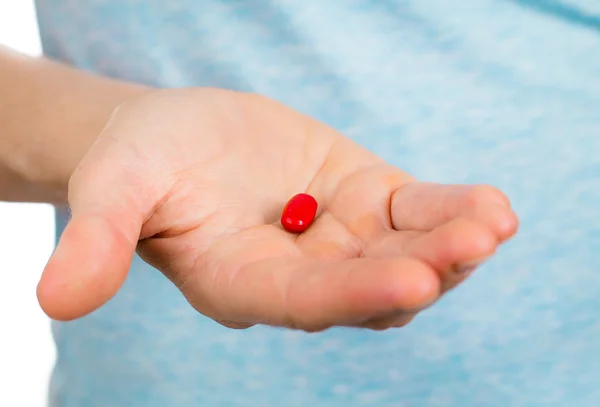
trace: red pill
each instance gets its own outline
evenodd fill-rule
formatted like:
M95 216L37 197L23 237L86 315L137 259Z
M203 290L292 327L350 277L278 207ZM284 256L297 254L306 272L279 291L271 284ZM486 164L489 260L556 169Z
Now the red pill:
M292 197L287 203L282 211L281 222L284 229L290 232L297 233L304 232L313 222L317 211L318 205L314 197L303 192Z

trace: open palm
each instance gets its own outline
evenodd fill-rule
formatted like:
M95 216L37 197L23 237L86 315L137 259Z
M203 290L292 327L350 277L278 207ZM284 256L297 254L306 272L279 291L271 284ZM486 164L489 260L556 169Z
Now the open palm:
M313 331L335 326L353 326L377 329L401 326L465 278L471 270L517 231L517 220L506 197L494 187L426 184L390 165L332 129L274 101L255 95L208 89L183 89L153 92L120 108L79 166L71 180L69 195L72 218L37 287L41 305L51 317L64 320L79 317L96 309L115 294L124 281L135 250L173 282L197 311L229 327L242 328L261 323ZM291 234L280 226L281 210L288 199L301 191L315 196L320 206L315 222L303 234Z

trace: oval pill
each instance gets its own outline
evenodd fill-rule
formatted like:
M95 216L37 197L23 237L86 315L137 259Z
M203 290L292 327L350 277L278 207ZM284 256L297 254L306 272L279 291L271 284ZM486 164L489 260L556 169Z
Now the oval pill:
M318 206L316 199L310 195L305 193L301 193L292 197L286 204L282 212L281 223L284 229L290 232L297 233L304 232L311 225L315 218Z

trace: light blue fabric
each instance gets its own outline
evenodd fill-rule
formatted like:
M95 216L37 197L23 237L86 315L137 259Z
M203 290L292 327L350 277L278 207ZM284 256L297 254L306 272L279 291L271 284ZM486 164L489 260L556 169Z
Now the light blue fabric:
M336 329L315 335L261 327L243 331L228 330L195 313L165 277L136 259L125 287L110 303L94 314L75 322L53 324L59 357L51 385L51 407L202 407L206 406L283 407L480 407L595 407L600 405L600 272L598 254L600 247L600 1L596 0L279 0L38 0L38 15L45 53L75 65L116 77L162 86L207 85L259 92L275 98L332 125L385 158L427 181L493 183L507 192L522 220L520 234L464 285L402 330L381 333Z

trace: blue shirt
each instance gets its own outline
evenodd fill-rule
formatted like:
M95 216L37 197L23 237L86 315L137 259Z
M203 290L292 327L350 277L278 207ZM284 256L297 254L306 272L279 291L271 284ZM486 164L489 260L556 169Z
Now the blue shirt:
M458 183L494 183L509 195L521 220L520 233L467 282L405 328L386 332L333 329L316 335L264 327L241 331L229 330L196 313L161 274L136 258L124 288L104 307L81 320L53 325L59 358L51 381L51 407L198 407L207 406L296 407L365 406L388 407L594 407L600 403L600 274L598 256L600 237L600 3L596 0L326 0L130 0L37 0L38 16L45 53L79 67L115 77L164 87L209 85L263 93L328 123L400 167L425 180ZM66 214L58 213L59 232L64 225Z

